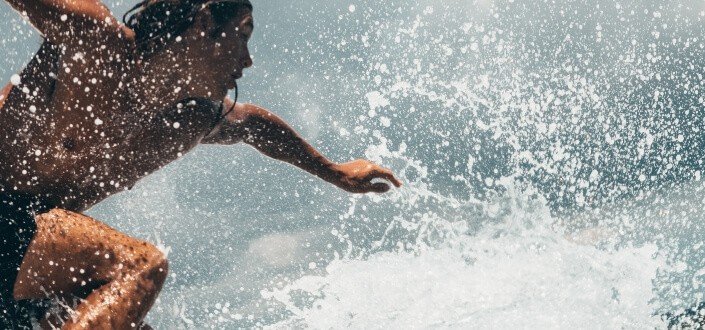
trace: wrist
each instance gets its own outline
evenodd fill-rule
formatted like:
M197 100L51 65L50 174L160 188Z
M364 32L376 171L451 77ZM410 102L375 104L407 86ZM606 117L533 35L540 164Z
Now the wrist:
M336 184L340 181L343 176L338 164L328 161L325 167L324 174L323 172L322 178L326 181L330 183Z

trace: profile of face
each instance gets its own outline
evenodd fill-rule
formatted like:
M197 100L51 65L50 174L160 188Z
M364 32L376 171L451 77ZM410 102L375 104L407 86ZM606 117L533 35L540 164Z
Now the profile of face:
M252 13L247 11L231 20L223 26L210 28L207 38L212 40L213 51L208 58L211 66L217 68L217 79L221 79L229 90L236 87L236 80L243 76L243 70L252 66L253 62L249 51L248 44L253 32L254 24Z

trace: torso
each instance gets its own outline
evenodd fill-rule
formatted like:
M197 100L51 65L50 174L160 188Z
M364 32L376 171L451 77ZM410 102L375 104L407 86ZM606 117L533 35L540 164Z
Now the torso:
M39 196L48 204L74 211L82 211L110 195L132 186L137 180L176 158L196 145L208 131L207 124L180 135L167 138L161 128L148 131L145 127L151 118L162 109L144 109L132 96L131 88L136 88L134 81L138 81L138 71L131 61L133 48L125 46L107 50L100 47L73 48L56 46L45 42L32 60L21 73L21 84L3 89L0 101L0 167L0 188L6 193L14 192Z

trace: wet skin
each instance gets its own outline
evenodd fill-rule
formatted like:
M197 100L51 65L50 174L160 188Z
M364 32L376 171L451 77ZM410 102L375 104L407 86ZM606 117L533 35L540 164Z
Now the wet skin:
M200 142L203 137L214 129L215 116L208 113L212 109L183 109L192 111L179 117L182 121L177 128L155 122L156 118L175 107L180 99L195 96L223 99L225 89L182 95L163 95L163 86L153 86L163 81L141 81L145 65L153 65L148 70L154 70L154 63L131 63L138 55L134 53L134 42L126 35L117 31L110 40L104 42L88 40L81 45L53 45L46 40L39 52L20 75L21 84L6 87L0 121L6 124L0 127L0 147L4 151L0 156L0 184L6 189L41 196L50 204L70 210L81 211L110 195L132 186L137 180L179 157Z
M401 185L390 171L364 160L336 164L323 157L281 119L263 108L249 104L238 104L229 112L233 103L225 96L252 63L247 45L254 28L252 13L245 10L212 37L215 26L207 9L198 13L192 26L181 35L181 40L168 45L157 54L145 58L136 51L133 31L119 24L103 5L96 1L6 0L17 10L24 13L45 38L41 48L20 74L20 84L5 86L0 95L0 183L3 194L18 193L36 196L56 209L36 217L37 231L22 262L14 288L14 298L19 299L80 296L84 298L63 321L51 317L43 321L44 326L54 323L65 329L126 328L140 325L162 286L168 266L164 255L151 244L125 235L97 221L79 213L111 195L126 190L142 178L181 156L200 143L230 144L245 142L266 155L292 164L352 193L387 192L391 185L371 180L379 178ZM194 104L182 101L190 98L200 99Z

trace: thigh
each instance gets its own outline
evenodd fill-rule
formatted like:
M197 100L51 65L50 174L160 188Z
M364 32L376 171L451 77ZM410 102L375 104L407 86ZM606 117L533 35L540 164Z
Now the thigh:
M18 300L27 299L41 299L54 296L86 295L96 288L139 266L160 252L151 244L128 236L104 224L85 215L58 209L36 216L36 232L23 258L14 287L14 298Z

